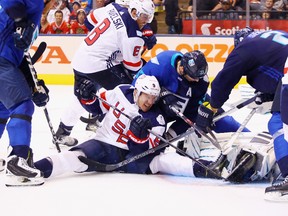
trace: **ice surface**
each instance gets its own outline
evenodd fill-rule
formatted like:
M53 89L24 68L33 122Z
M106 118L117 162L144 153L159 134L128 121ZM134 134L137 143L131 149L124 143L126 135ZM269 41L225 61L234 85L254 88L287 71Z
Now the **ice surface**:
M166 215L192 216L217 215L247 216L252 215L269 216L273 215L278 216L287 215L288 203L277 203L265 201L263 197L265 188L271 183L265 182L235 185L221 180L201 179L160 175L140 175L113 173L81 174L69 174L47 180L44 185L37 187L27 187L7 188L4 184L4 176L3 171L0 175L0 215L35 216L50 215L64 215L68 216L77 215L86 216L90 215L99 216L111 215L115 216ZM33 120L33 132L31 145L34 151L35 160L53 154L57 154L56 148L50 149L52 137L42 108L36 108ZM47 107L55 131L57 130L61 114L65 109L73 92L73 86L49 86L50 92L50 101ZM267 122L270 116L269 114L265 115L255 114L247 126L254 131L267 131ZM79 121L73 131L72 135L78 138L80 142L88 138L91 134L85 131L86 125ZM0 141L0 157L4 158L7 152L8 140L6 132ZM237 120L242 121L248 113L248 109L244 108L233 114ZM229 101L230 103L239 99L239 91L234 91Z

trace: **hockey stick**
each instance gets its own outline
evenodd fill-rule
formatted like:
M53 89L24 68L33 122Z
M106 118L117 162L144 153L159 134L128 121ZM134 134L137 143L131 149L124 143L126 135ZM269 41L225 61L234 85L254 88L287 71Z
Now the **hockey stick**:
M89 165L94 167L97 171L102 172L109 172L114 171L119 168L133 162L150 154L152 154L159 150L168 146L168 144L167 143L163 143L153 148L147 150L137 155L133 156L118 163L114 164L104 164L87 158L83 156L78 156L79 160L86 164L90 164ZM173 142L177 141L190 134L190 133L194 131L190 129L176 137L170 140L169 141L169 142Z
M246 106L255 101L255 100L258 96L258 94L257 94L252 97L242 102L237 104L236 106L232 108L227 111L224 112L219 115L215 116L213 119L213 123L214 123L224 117L228 115L229 115L235 111L240 109Z
M169 106L169 107L176 115L182 119L189 125L193 128L200 134L204 137L208 139L217 149L222 150L222 149L215 136L210 129L209 133L213 138L213 139L210 137L198 127L188 118L181 112L173 106Z
M239 136L250 120L257 110L257 108L253 108L244 120L243 122L236 132L232 135L230 139L224 147L227 146L225 150L223 150L222 155L226 158L230 151L232 151L233 147L232 146L235 141ZM242 163L238 164L235 168L234 165L236 161L236 157L234 157L230 162L228 167L226 168L228 169L223 169L222 174L221 174L224 179L229 180L230 176L233 174L236 169L242 165ZM238 147L239 149L239 146Z
M38 47L35 53L31 58L32 65L34 65L42 55L46 49L47 46L46 42L41 42Z
M28 51L25 51L24 54L28 63L29 68L32 75L33 81L34 81L35 87L37 91L41 90L41 87L39 86L37 74L35 69L32 63L31 57ZM50 129L52 136L53 139L52 140L53 144L55 144L58 152L61 152L61 150L57 141L57 138L52 125L47 108L44 105L44 113Z
M242 124L240 126L235 133L234 132L230 139L226 145L229 148L226 148L223 152L224 155L227 155L232 145L239 136L250 120L255 113L256 113L257 109L258 108L253 108L244 120Z
M148 132L155 136L156 137L160 140L164 142L164 144L166 144L173 148L183 155L189 158L203 168L209 171L215 175L219 177L224 179L224 178L205 165L203 164L199 161L192 157L184 151L181 149L175 146L170 142L165 139L161 136L153 131L149 129L148 128ZM131 120L132 122L133 118L122 111L115 106L107 102L107 101L95 94L93 94L95 97L103 103L110 107L116 111L122 114L130 120ZM87 158L79 156L79 159L82 160L83 163L86 158L87 161ZM92 161L88 159L90 162ZM163 146L162 147L163 149Z
M89 117L87 118L83 116L80 117L80 120L84 123L88 124L92 124L96 123L97 119L98 121L99 116L98 115L94 116L93 117L91 113L89 113Z

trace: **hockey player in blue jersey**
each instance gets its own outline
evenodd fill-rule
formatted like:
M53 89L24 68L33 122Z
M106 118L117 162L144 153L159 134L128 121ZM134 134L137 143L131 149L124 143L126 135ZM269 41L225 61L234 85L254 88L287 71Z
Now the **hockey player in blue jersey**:
M242 76L246 76L247 82L260 93L255 102L260 105L261 103L273 100L278 84L283 77L284 65L288 55L288 33L281 31L272 31L256 32L252 29L248 27L236 32L234 38L234 50L229 55L222 70L217 75L211 85L211 98L210 103L211 107L200 106L199 110L199 114L196 121L197 125L203 128L210 127L215 112L220 108L228 98L234 86L238 83ZM275 136L274 132L276 128L272 129L271 125L268 125L269 131L272 136Z
M211 84L211 91L210 108L204 106L200 106L197 125L203 128L210 126L215 112L227 101L232 90L244 75L248 83L259 92L261 93L256 101L259 105L263 102L272 101L278 84L283 76L283 70L287 55L287 33L282 31L274 31L256 32L252 29L247 27L235 33L234 42L235 49L228 56L223 68L217 75Z
M30 148L31 134L31 121L34 110L33 100L36 105L41 106L45 105L48 101L48 90L45 86L44 82L39 82L41 86L41 92L34 91L35 86L29 85L30 81L25 78L30 76L19 68L21 63L24 59L24 51L28 50L37 31L44 5L43 0L1 0L0 4L0 84L0 135L1 137L6 125L9 137L11 150L7 159L6 172L6 186L13 186L40 185L44 183L41 172L33 166L32 149Z
M197 50L183 54L177 51L168 50L160 53L145 64L135 77L134 82L141 74L154 75L158 80L162 89L161 96L159 104L165 116L166 121L170 122L174 121L167 131L168 138L172 138L186 131L190 126L184 123L182 119L175 114L170 108L170 105L175 106L188 118L192 121L195 122L198 112L198 106L205 101L209 101L209 96L207 93L209 82L207 73L208 69L208 65L205 57L202 52ZM232 116L227 116L216 122L216 125L212 128L217 132L232 132L237 130L240 125ZM249 131L246 127L243 131Z
M272 115L268 123L269 132L273 135L274 145L274 149L276 160L282 176L284 180L278 183L276 183L271 186L266 188L265 193L265 200L280 201L288 200L288 114L287 110L288 100L288 77L287 73L288 67L288 55L285 65L284 72L284 76L278 86L273 103L271 111Z

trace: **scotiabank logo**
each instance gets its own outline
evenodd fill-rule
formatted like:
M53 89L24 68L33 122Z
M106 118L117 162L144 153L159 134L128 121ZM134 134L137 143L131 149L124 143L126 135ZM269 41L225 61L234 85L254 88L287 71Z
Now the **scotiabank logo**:
M215 35L222 35L220 36L224 35L228 36L236 34L235 33L235 32L241 29L243 29L238 26L237 26L230 28L223 28L219 26L215 27ZM255 31L262 31L273 30L271 29L268 27L267 27L263 29L256 29L252 27Z
M203 35L211 35L210 29L209 29L212 24L210 23L204 23L206 24L202 24L201 27L201 31Z
M205 23L201 25L201 33L204 35L214 35L227 36L234 35L236 31L241 30L239 29L243 29L242 28L238 26L234 26L230 28L224 28L220 26L216 26L215 28L212 28L216 25L212 26L212 23ZM256 31L263 31L272 30L271 28L267 27L266 28L260 29L252 28Z

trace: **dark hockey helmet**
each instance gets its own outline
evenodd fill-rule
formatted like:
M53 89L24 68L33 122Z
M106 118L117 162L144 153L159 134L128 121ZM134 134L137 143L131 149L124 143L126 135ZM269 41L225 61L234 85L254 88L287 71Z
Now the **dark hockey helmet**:
M208 65L206 59L204 55L201 51L197 50L194 51L185 53L182 58L181 61L180 65L184 67L184 74L186 74L195 79L204 77L207 73L208 69Z
M254 30L254 29L251 28L247 26L247 27L244 28L235 32L234 39L234 47L237 47L240 42L250 34L255 31Z

